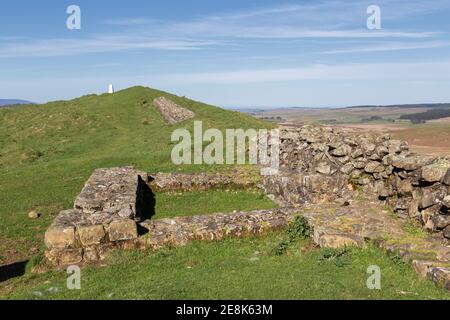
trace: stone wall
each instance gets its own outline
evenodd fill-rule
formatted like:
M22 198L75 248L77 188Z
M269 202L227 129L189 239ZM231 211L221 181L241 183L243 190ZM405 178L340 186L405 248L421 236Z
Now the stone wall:
M146 173L136 170L132 166L123 168L98 169L92 175L75 201L73 209L61 211L45 234L46 254L47 258L56 265L65 265L79 263L84 260L98 260L105 252L114 247L120 246L122 242L138 238L138 229L136 221L145 219L144 213L149 211L145 206L152 203L151 193L147 185L148 177Z
M264 179L264 186L267 193L284 204L298 205L338 199L351 199L357 191L361 191L367 196L372 195L387 203L400 217L418 219L429 231L442 232L445 238L450 238L450 157L435 157L410 153L407 142L391 139L388 134L380 135L363 133L351 133L335 128L316 126L304 126L300 128L285 128L280 133L281 144L280 173L276 176L269 176Z
M169 192L178 192L201 191L216 189L247 189L256 188L260 180L259 176L256 176L250 172L230 172L229 174L221 173L213 173L209 174L205 173L194 174L174 173L158 173L151 176L151 186L154 191Z
M257 210L245 212L223 213L218 213L210 215L202 215L161 219L155 221L151 220L142 223L142 226L149 230L148 234L140 238L136 242L137 248L145 248L156 250L165 247L176 247L186 245L189 241L196 240L210 241L219 240L229 237L242 237L258 235L268 231L273 231L286 228L290 222L294 219L296 211L290 208L283 208L274 210Z
M172 101L164 97L159 97L154 100L153 103L160 111L167 123L172 124L176 124L195 117L195 114L191 111L176 104Z
M95 170L74 202L74 208L60 212L45 234L46 256L54 265L61 267L74 264L103 260L109 251L116 248L128 249L132 248L151 249L184 245L191 240L216 240L231 236L236 237L259 234L268 230L274 230L286 227L293 216L293 209L265 210L258 210L246 212L222 213L155 220L150 219L154 213L155 199L152 189L161 192L181 192L219 188L240 189L255 188L259 179L250 173L238 175L233 179L233 172L226 174L204 174L159 173L152 176L130 167Z

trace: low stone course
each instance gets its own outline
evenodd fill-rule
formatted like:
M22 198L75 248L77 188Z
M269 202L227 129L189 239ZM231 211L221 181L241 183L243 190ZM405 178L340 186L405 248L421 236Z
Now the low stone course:
M152 190L162 192L179 192L204 191L214 189L245 189L256 188L260 182L259 176L255 176L253 173L239 172L234 173L232 172L228 174L222 173L213 173L209 174L205 173L192 174L176 173L158 173L151 176L151 184Z
M204 215L168 218L152 221L147 221L141 224L144 227L149 230L149 234L141 238L137 242L138 246L148 248L155 250L165 247L173 247L182 246L193 240L201 240L208 241L219 240L229 237L242 237L261 234L268 231L279 230L285 228L294 217L296 210L292 208L283 208L285 209L267 210L256 210L247 212L227 213L219 213L211 215Z

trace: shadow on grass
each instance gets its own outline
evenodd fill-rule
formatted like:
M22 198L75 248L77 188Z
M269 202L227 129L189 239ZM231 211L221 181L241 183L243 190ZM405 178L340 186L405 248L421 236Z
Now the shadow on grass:
M148 184L154 178L149 178L149 181L144 181L140 175L138 178L138 188L136 202L136 213L137 219L141 222L152 219L155 214L156 200L156 196L155 194ZM149 230L138 223L138 232L140 236L141 236L149 232Z
M18 262L12 264L1 266L0 267L0 282L3 282L13 278L21 276L25 274L26 266L29 261L27 259L26 261Z

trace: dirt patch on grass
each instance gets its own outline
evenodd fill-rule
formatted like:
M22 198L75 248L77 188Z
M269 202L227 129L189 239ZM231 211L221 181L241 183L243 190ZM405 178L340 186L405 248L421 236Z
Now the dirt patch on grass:
M41 248L35 244L31 242L19 239L0 238L0 266L8 265L29 259L31 257L40 253Z

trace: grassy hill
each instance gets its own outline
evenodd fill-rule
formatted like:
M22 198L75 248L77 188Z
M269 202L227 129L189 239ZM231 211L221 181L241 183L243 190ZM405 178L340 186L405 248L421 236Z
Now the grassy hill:
M117 252L110 257L106 266L85 268L82 272L82 290L70 291L65 288L67 274L62 270L37 274L31 271L42 258L44 232L57 213L72 206L74 198L95 168L132 165L149 172L181 170L186 172L226 170L230 167L198 166L174 166L169 158L173 145L170 141L171 132L180 126L192 129L194 120L202 120L205 128L264 128L272 125L239 113L228 111L156 90L136 86L112 95L91 95L70 101L60 101L37 106L24 106L0 111L0 276L4 271L3 267L17 261L27 260L25 274L2 282L0 277L0 299L146 299L202 299L217 298L240 299L283 299L413 298L448 298L447 293L428 282L418 278L410 268L372 247L338 252L317 249L307 240L294 244L282 257L275 254L278 244L285 242L286 233L274 233L259 238L237 239L208 243L195 242L185 247L153 253L133 251ZM156 218L178 215L272 208L276 205L258 191L239 191L227 192L217 191L193 192L174 195L157 194ZM152 104L153 98L164 96L196 113L196 118L174 126L168 126ZM379 265L383 271L383 291L368 290L366 286L367 265ZM27 213L33 209L39 211L43 216L36 220L27 219ZM246 165L242 170L253 170ZM330 258L338 255L338 261Z
M194 165L176 167L172 164L170 156L173 145L170 140L171 134L177 127L193 128L193 121L202 120L205 128L212 127L220 129L231 128L261 128L271 125L237 112L229 111L156 90L142 87L134 87L109 95L90 95L69 101L57 101L42 105L24 106L0 111L0 202L0 263L16 258L27 258L33 248L41 246L43 233L59 210L71 208L74 198L95 168L129 165L151 172L180 170L189 172L219 169L209 166ZM175 126L167 125L159 111L151 104L154 98L164 96L195 112L195 118ZM216 203L216 209L228 209L225 204L232 196L212 192L210 195L198 195L197 208L208 202ZM240 194L243 209L252 209L258 201L263 207L272 206L271 202L256 195L244 193ZM27 212L35 208L44 215L37 221L27 220ZM17 248L18 253L7 253L11 247ZM162 210L167 207L164 202L160 202ZM214 210L205 205L205 211ZM173 210L180 211L176 206ZM184 197L179 197L181 203Z

